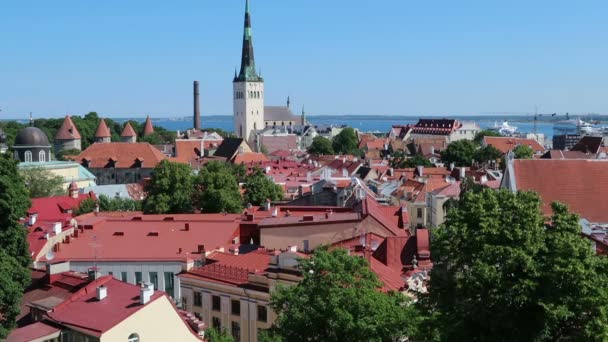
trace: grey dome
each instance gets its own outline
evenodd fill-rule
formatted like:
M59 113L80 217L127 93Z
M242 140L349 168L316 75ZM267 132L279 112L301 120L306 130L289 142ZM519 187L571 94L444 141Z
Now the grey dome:
M34 127L26 127L20 131L17 135L15 139L15 146L50 146L48 138L44 132L38 128Z

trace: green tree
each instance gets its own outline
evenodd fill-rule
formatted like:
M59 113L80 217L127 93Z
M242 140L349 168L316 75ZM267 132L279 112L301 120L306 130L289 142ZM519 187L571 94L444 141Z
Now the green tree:
M68 160L67 156L76 156L80 154L81 152L81 150L75 149L69 149L65 150L62 150L58 152L55 152L55 157L57 160L64 161Z
M335 153L341 154L345 154L360 155L361 153L358 147L358 137L356 132L352 127L347 127L342 130L339 134L334 137L332 143L332 147Z
M218 329L214 328L209 328L205 330L205 336L207 341L210 342L235 342L234 338L224 329L223 328L220 332Z
M216 161L211 161L201 170L196 178L197 192L195 198L196 206L206 213L217 213L221 212L236 213L240 212L242 208L241 196L238 183L232 168L225 163Z
M473 141L478 144L481 145L482 141L483 141L485 136L495 137L499 137L502 136L501 134L495 131L487 130L482 130L476 134Z
M407 168L413 168L419 166L428 167L432 167L433 165L429 160L421 156L417 155L413 157L405 160L404 160L402 168L404 167Z
M55 196L63 195L67 194L67 189L63 188L64 179L61 177L54 174L48 170L38 167L22 169L21 168L20 173L28 189L31 198L35 198Z
M474 154L474 159L479 162L483 163L486 162L495 161L499 159L504 154L497 149L493 146L489 145L488 146L482 147L476 150Z
M381 283L370 269L365 258L350 256L342 249L329 251L325 248L318 248L309 260L305 259L300 261L304 279L292 287L278 287L272 296L271 306L278 315L275 323L274 332L284 340L292 342L305 341L396 341L414 334L418 315L414 306L408 304L408 299L403 294L393 292L385 293L380 291Z
M467 192L463 195L456 209L449 211L445 224L434 231L432 250L434 264L430 278L430 294L420 301L426 318L421 328L422 340L463 341L605 341L608 337L608 289L605 285L608 280L608 259L594 255L590 242L581 236L577 216L569 213L564 205L553 204L554 214L548 225L540 210L541 201L536 193L485 190Z
M332 146L332 142L328 139L321 136L317 136L313 138L312 144L308 147L308 153L316 155L333 155L334 151Z
M245 178L244 189L245 202L255 205L261 205L266 203L267 198L274 202L283 199L283 188L265 176L261 169L257 168Z
M27 188L18 171L16 161L8 154L0 155L0 339L4 338L15 325L15 318L19 311L23 292L30 280L29 266L31 262L29 250L26 237L27 231L20 223L20 219L24 217L31 204Z
M163 159L155 168L152 174L151 180L147 183L145 188L147 196L143 203L143 209L145 213L155 214L178 213L191 213L194 209L192 204L193 190L193 178L191 170L189 166L185 164L172 162Z
M404 168L405 166L405 162L407 159L405 152L401 150L396 150L391 157L390 162L390 166L394 168Z
M534 150L530 147L526 145L517 145L513 150L515 160L516 159L532 159L533 155L534 155Z
M472 162L475 157L475 152L478 147L474 142L467 140L459 140L449 144L445 150L441 152L441 157L443 162L447 164L454 163L460 166L470 166Z
M97 204L96 201L90 198L88 198L80 202L79 206L74 211L74 215L77 216L92 212L93 212Z

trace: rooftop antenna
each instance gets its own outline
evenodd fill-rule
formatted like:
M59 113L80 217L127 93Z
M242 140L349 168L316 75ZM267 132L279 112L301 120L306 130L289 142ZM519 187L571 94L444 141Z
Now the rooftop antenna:
M97 248L101 246L102 245L97 242L97 237L98 236L94 235L92 237L92 242L88 244L93 248L94 254L94 262L93 269L94 275L93 273L94 281L97 281Z

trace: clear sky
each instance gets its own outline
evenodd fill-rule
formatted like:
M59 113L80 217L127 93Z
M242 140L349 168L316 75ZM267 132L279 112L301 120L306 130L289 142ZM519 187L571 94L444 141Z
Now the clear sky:
M295 107L305 104L308 114L475 115L496 112L528 113L537 105L540 112L608 113L608 0L417 1L401 0L251 0L252 18L256 63L266 81L266 104L282 105L289 94ZM1 0L0 5L0 118L26 117L30 111L39 117L78 114L93 111L112 117L185 116L192 114L192 80L201 81L201 104L203 115L232 113L232 76L240 61L244 0L155 1L125 0L57 0L51 1Z

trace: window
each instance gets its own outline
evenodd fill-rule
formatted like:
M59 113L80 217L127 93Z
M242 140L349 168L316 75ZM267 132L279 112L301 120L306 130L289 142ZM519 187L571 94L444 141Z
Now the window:
M260 322L267 322L267 307L262 305L258 305L257 308L257 320Z
M174 296L174 276L173 272L164 272L165 291L172 299Z
M234 322L234 320L231 324L231 333L235 341L240 341L240 325L238 322Z
M32 152L30 151L26 151L24 155L25 157L25 162L32 162Z
M154 286L154 290L158 290L158 273L156 272L149 272L149 275L150 281Z
M39 154L39 161L41 162L45 162L46 156L45 157L45 153L44 151L40 151Z
M238 300L231 300L231 309L232 315L240 316L240 301Z
M219 317L212 317L212 327L218 329L222 328L221 327L221 322Z
M418 208L417 211L417 218L422 218L423 216L423 210L422 208Z
M110 272L109 270L108 275L113 276L113 272L111 270Z
M197 307L202 307L202 295L200 292L196 291L194 292L193 305Z
M127 341L130 342L138 342L140 341L139 336L138 334L134 333L132 334L130 334Z
M142 272L135 272L135 282L136 284L140 284L142 281Z
M127 282L127 272L121 272L121 279L123 282Z
M221 309L221 300L219 296L212 296L212 310L215 311L220 311Z

